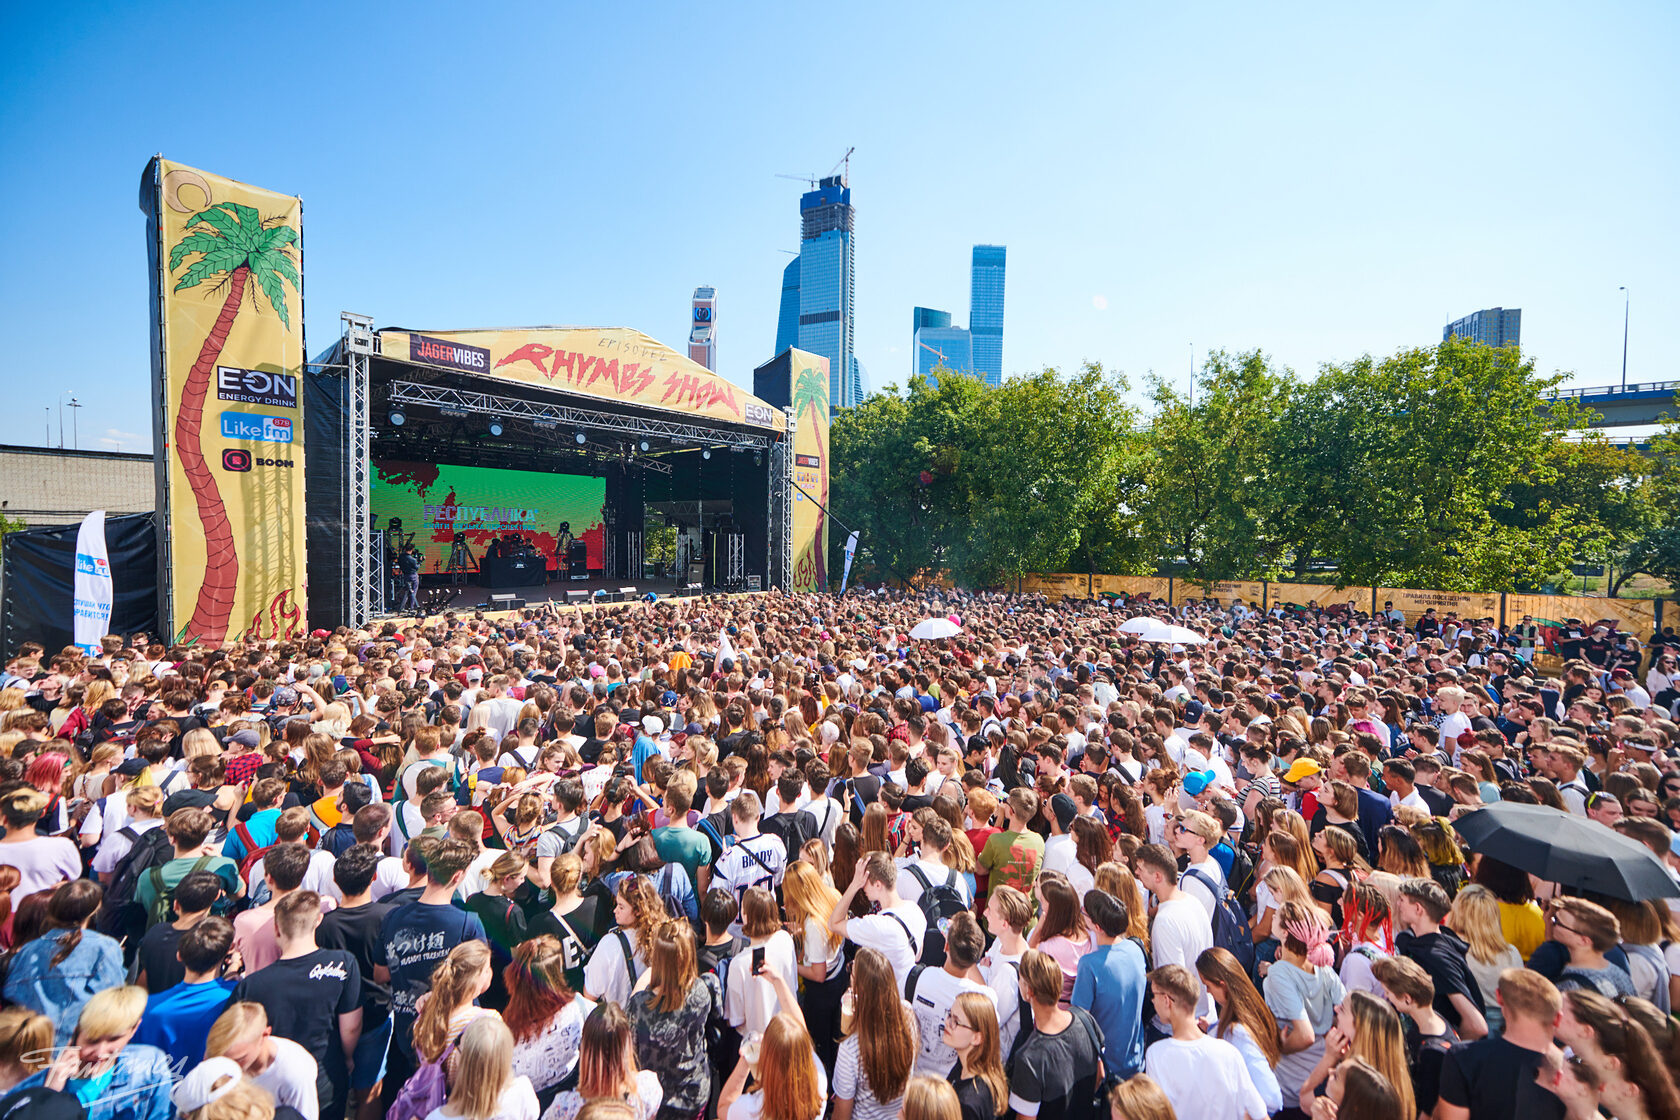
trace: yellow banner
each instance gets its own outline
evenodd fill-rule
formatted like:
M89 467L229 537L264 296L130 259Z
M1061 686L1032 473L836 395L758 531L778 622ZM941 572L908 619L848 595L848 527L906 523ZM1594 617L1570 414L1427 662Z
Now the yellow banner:
M1064 598L1085 599L1090 593L1087 575L1076 573L1029 574L1022 579L1022 592L1041 594L1054 601Z
M387 330L379 332L381 354L386 357L444 369L550 387L570 393L654 409L779 430L786 429L784 413L642 332L626 328L547 328L449 331L428 333Z
M1540 626L1546 648L1552 648L1560 626L1572 618L1579 619L1584 626L1590 627L1601 621L1613 621L1618 629L1632 633L1642 644L1647 643L1655 627L1655 600L1645 600L1540 595L1511 594L1506 597L1506 624L1515 628L1527 614Z
M1162 577L1107 575L1098 574L1091 577L1093 594L1111 593L1132 597L1146 595L1153 599L1166 601L1169 595L1170 581Z
M1209 599L1216 601L1221 607L1228 607L1233 599L1240 599L1245 603L1251 603L1257 606L1263 603L1265 584L1261 581L1225 581L1203 584L1183 579L1176 579L1173 584L1171 605L1176 606Z
M160 459L158 507L164 518L163 608L177 637L211 646L248 633L264 638L287 638L302 632L305 613L304 440L300 378L304 357L300 200L157 158L148 166L141 195L148 226L158 353L154 354L154 409Z
M828 358L795 349L789 350L792 406L797 423L793 439L794 477L791 555L793 561L792 590L806 592L826 589L830 579L827 571L829 524L823 511L829 502L829 419L830 415Z
M1497 621L1499 617L1501 594L1495 593L1456 592L1377 587L1377 604L1379 610L1387 609L1384 604L1391 602L1409 621L1413 621L1432 607L1443 618L1450 612L1454 613L1462 620L1478 620L1491 617Z
M1371 588L1367 586L1349 586L1338 589L1334 584L1310 583L1289 583L1269 582L1266 586L1266 605L1292 605L1305 606L1313 602L1320 608L1351 605L1354 611L1369 612L1371 607Z

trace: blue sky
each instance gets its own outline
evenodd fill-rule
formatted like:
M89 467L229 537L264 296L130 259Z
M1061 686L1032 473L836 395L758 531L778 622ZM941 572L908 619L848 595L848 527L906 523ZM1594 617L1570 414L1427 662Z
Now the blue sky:
M912 306L944 307L966 323L968 247L990 241L1010 247L1004 358L1008 372L1097 360L1141 383L1150 368L1183 379L1192 350L1262 348L1296 369L1436 341L1446 320L1488 305L1521 306L1526 349L1589 385L1620 378L1622 284L1632 289L1630 380L1677 376L1661 350L1676 334L1677 10L1670 4L759 4L677 5L13 4L1 11L0 128L8 168L0 187L0 321L8 396L0 442L39 444L58 432L49 410L65 389L79 395L81 446L150 448L147 294L138 177L153 153L304 198L307 345L318 353L350 309L392 326L629 325L680 347L692 288L718 287L720 370L743 384L772 350L781 269L797 244L799 184L775 174L825 172L849 146L858 227L857 346L875 387L906 380Z

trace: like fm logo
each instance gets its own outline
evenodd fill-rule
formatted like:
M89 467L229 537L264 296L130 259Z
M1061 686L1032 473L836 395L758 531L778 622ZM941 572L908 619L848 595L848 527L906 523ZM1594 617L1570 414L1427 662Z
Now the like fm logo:
M233 440L287 443L293 443L294 421L288 417L246 413L235 411L225 411L220 414L221 433L224 438Z

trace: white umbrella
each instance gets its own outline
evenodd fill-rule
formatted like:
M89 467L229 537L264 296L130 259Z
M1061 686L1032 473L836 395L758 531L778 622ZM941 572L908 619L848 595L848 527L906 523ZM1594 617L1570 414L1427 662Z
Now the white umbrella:
M952 637L962 632L962 626L943 616L922 620L910 631L910 638L918 640L934 640Z
M1190 645L1205 644L1206 638L1192 630L1181 626L1162 623L1158 623L1138 636L1145 641Z
M1163 624L1159 620L1148 616L1139 616L1127 620L1119 626L1119 630L1124 633L1139 634Z

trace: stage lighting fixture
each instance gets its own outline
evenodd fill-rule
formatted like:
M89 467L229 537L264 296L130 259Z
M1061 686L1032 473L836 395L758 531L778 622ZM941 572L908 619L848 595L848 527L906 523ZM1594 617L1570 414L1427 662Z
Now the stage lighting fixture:
M469 414L466 410L457 408L447 407L442 407L438 409L440 415L451 418L460 419L466 418Z
M645 440L641 440L638 445L639 451L643 453L649 452L651 448L649 441Z
M499 419L491 419L488 424L488 434L494 437L500 437L503 433L503 425Z
M555 430L558 426L557 421L550 419L535 419L531 422L535 428L543 430Z
M575 443L580 446L585 445L588 441L587 433L579 429L574 436Z
M709 461L712 457L712 452L710 448L707 448L702 450L702 458Z
M761 452L755 451L753 454L753 461L755 466L762 465L762 456Z
M392 426L402 426L405 422L406 418L404 413L399 410L392 410L389 414L388 420Z

